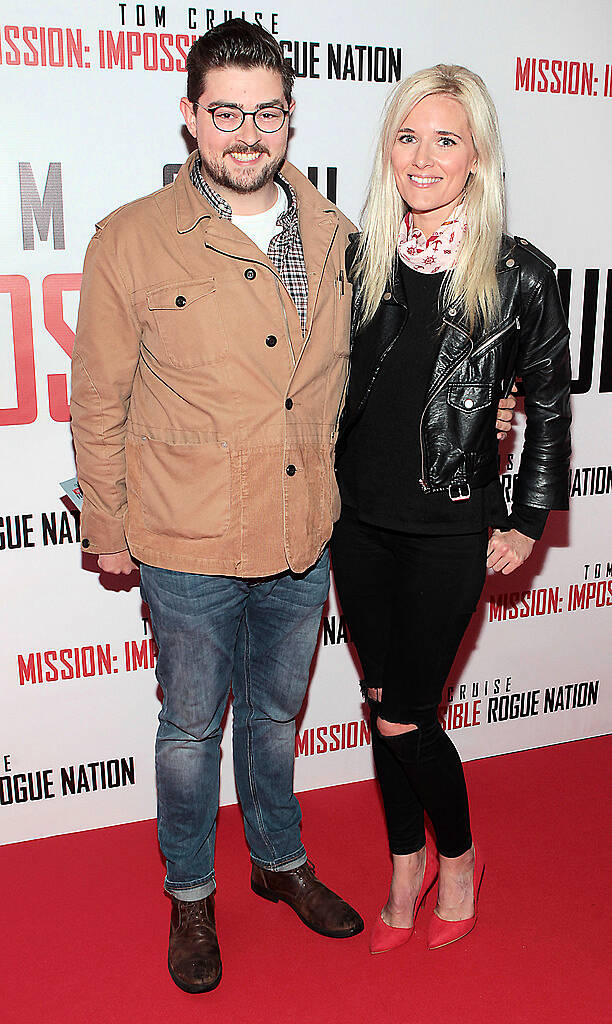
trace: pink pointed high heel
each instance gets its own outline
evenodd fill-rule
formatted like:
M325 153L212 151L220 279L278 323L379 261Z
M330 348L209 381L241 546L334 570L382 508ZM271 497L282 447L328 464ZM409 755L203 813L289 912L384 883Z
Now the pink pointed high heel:
M400 928L387 925L380 914L372 929L370 940L370 953L375 954L392 950L406 943L412 936L418 912L425 899L428 892L435 882L438 872L438 863L436 855L426 853L426 861L423 880L414 905L413 926L406 928Z
M478 899L484 873L485 865L478 848L474 847L475 858L473 882L474 904L474 915L468 919L457 921L449 921L443 920L437 916L434 909L429 925L427 945L429 949L436 949L459 940L469 934L476 924Z

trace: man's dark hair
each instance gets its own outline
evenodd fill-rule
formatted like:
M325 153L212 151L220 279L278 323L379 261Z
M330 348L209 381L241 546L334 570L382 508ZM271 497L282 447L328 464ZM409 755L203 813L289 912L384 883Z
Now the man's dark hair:
M246 68L263 67L277 72L281 75L285 100L290 103L295 74L290 64L286 61L276 40L264 29L241 18L233 18L211 29L197 39L190 49L187 59L187 97L193 104L204 91L206 74L212 69L233 65Z

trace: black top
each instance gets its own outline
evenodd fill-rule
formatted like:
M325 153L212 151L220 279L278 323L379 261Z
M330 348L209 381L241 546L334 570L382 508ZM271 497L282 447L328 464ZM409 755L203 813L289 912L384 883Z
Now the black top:
M337 474L342 501L357 511L360 519L381 527L415 533L440 534L459 534L476 532L490 524L506 530L513 526L535 539L541 535L547 516L546 510L527 508L516 507L509 522L499 478L486 487L473 490L469 499L453 502L447 492L424 493L419 482L421 475L420 418L439 349L438 302L443 273L427 275L412 270L400 261L401 277L409 313L404 329L383 362L362 414L347 435L346 447L338 461Z

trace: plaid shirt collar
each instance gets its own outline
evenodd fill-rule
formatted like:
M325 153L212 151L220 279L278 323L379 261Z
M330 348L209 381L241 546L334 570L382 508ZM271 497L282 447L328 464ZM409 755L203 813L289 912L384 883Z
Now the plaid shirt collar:
M277 222L282 228L280 239L287 244L299 236L299 227L298 204L297 197L295 191L289 182L278 171L275 177L276 184L285 191L288 201L287 208L280 216Z
M201 173L201 158L198 154L193 164L190 173L190 179L195 188L201 193L221 218L231 220L232 216L232 212L231 208L214 189L212 189L203 177Z

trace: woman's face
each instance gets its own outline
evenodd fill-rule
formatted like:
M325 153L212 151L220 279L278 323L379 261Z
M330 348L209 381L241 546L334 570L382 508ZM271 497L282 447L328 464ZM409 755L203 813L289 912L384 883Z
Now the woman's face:
M460 102L448 95L436 94L426 97L417 103L407 115L398 132L391 153L391 161L398 191L413 213L415 225L429 237L444 221L456 204L463 190L469 173L476 170L477 158L466 114Z

